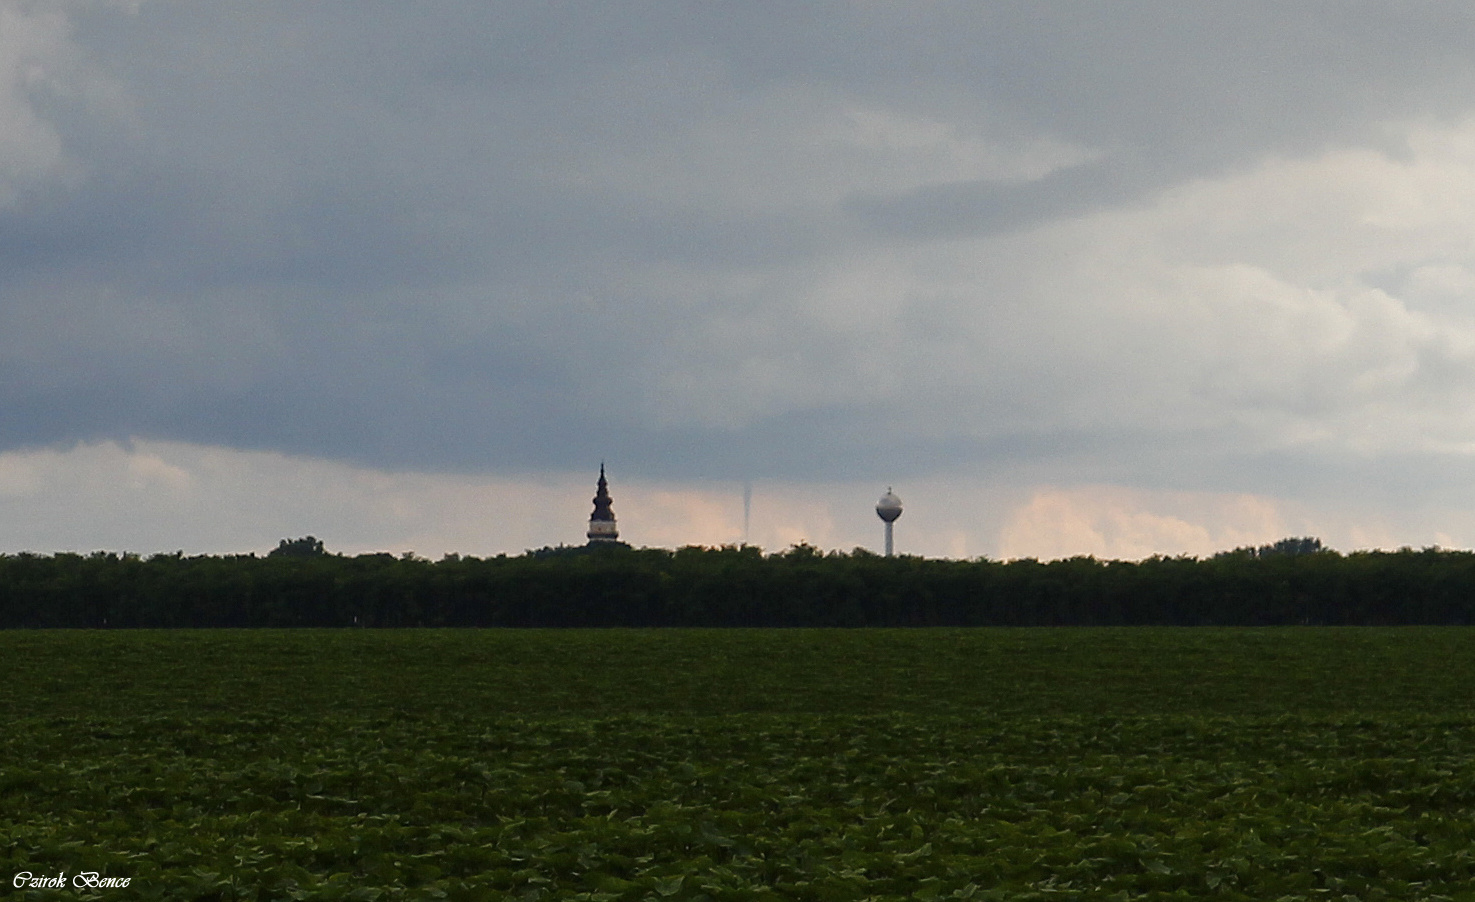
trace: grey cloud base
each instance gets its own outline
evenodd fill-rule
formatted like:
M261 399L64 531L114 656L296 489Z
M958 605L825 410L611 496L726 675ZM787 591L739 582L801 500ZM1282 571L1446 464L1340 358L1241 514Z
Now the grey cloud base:
M1348 247L1276 262L1262 248L1326 228L1315 203L1245 225L1245 210L1195 207L1205 184L1231 183L1279 197L1264 168L1362 151L1395 165L1422 159L1409 129L1455 129L1473 113L1475 15L1462 4L1427 4L1393 15L1384 4L930 4L924 9L852 4L399 4L145 3L136 6L36 3L4 20L3 121L16 124L0 148L0 371L6 390L0 449L136 436L284 452L395 468L500 473L582 469L602 457L620 459L623 473L679 478L899 479L946 472L1213 490L1336 493L1363 479L1438 496L1467 470L1472 290L1438 303L1388 286L1388 271L1474 264L1469 254L1415 235L1376 268ZM1376 287L1396 311L1359 300ZM1280 367L1290 388L1260 382ZM1235 310L1268 304L1241 326Z

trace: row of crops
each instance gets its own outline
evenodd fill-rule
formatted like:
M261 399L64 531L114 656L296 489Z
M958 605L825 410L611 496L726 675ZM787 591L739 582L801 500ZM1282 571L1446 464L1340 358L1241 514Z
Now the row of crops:
M0 688L0 865L9 874L91 873L130 878L128 890L18 889L15 898L310 899L1359 899L1468 899L1475 877L1475 632L1463 630L1166 630L4 632L0 641L8 678Z

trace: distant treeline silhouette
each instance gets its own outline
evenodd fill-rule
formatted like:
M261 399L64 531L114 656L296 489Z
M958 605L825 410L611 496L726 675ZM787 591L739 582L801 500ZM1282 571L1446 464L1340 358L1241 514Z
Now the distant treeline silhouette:
M494 627L1148 625L1337 625L1468 624L1475 621L1475 553L1434 549L1338 554L1313 539L1294 539L1205 558L1157 557L1133 563L1081 557L1051 562L886 558L864 551L826 554L804 544L769 556L752 547L709 549L556 548L484 559L451 555L435 562L410 555L335 556L312 537L287 543L267 557L95 554L0 555L0 628L275 627Z

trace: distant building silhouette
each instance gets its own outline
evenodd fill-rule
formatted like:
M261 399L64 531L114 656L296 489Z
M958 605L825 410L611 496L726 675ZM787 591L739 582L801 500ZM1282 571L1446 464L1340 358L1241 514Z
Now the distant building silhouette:
M589 521L587 538L591 544L603 542L619 542L615 516L612 510L612 500L608 491L608 486L603 462L601 464L600 474L597 486L597 493L593 500L594 509Z

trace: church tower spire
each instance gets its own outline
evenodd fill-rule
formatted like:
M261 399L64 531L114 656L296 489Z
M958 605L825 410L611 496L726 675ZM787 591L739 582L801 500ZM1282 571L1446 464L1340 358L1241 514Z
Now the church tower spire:
M603 462L601 466L596 495L593 500L594 509L589 521L587 537L590 543L601 542L618 542L618 533Z

